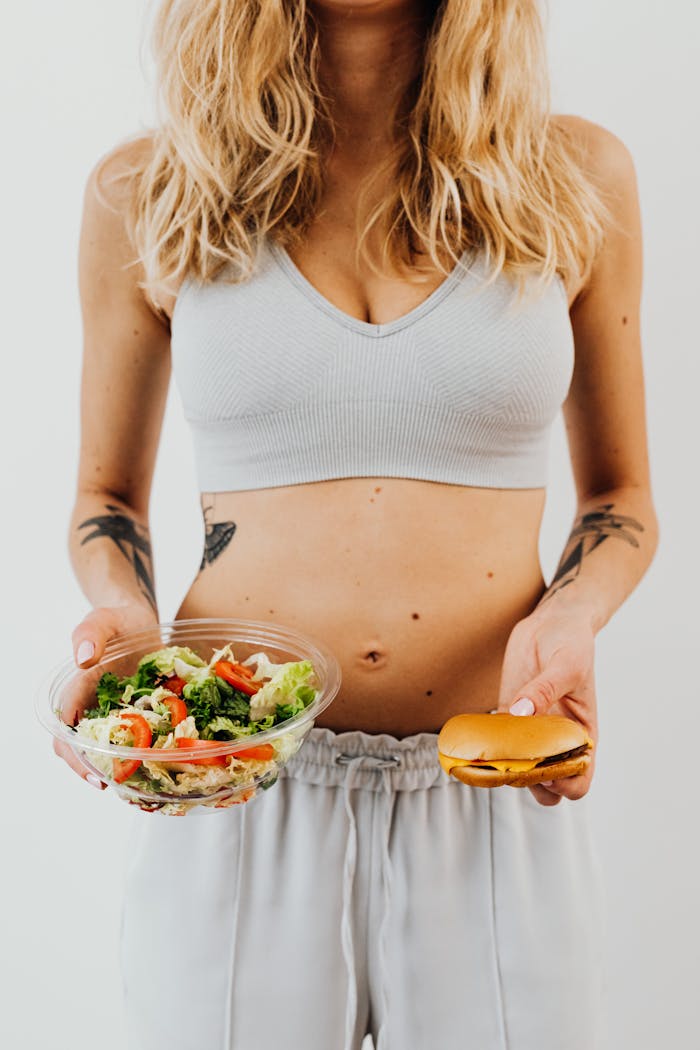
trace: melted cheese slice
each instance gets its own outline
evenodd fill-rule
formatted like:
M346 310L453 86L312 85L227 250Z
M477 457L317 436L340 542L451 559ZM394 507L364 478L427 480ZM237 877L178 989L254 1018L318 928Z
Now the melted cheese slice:
M512 771L519 772L531 770L537 765L540 759L526 760L493 760L478 762L443 755L439 753L439 760L441 765L445 772L449 774L452 768L459 766L473 766L477 768L483 768L485 765L493 767L500 771Z

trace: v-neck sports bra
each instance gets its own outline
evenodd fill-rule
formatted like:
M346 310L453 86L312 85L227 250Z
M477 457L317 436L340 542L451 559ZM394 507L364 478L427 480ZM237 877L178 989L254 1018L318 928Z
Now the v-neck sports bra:
M266 240L252 278L234 285L218 277L206 283L186 277L178 294L171 322L172 368L193 440L198 485L202 492L247 490L358 476L402 477L469 486L535 489L546 485L550 428L568 391L573 369L574 347L565 286L559 276L534 300L516 305L516 284L502 272L489 287L482 284L487 274L483 254L465 254L446 279L416 308L388 323L374 324L350 316L327 300L305 277L282 247Z

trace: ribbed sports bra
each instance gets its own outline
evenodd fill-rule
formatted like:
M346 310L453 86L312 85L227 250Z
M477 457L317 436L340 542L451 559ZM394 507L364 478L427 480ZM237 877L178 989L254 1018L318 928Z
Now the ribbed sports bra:
M417 307L389 323L373 324L353 317L333 305L307 280L282 247L269 240L262 246L254 276L239 284L226 283L221 274L210 283L184 278L171 320L172 369L192 435L198 485L202 492L247 490L358 476L401 477L470 486L525 488L546 486L550 428L568 391L573 368L574 347L565 286L558 276L535 300L516 306L516 284L502 272L490 286L481 286L487 274L483 255L463 255L459 266Z

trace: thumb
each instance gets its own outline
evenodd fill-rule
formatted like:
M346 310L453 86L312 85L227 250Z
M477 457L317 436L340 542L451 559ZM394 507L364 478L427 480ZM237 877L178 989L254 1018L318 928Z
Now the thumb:
M563 656L555 653L540 673L523 685L514 696L507 698L500 709L516 715L545 714L555 701L566 695L575 685L575 677L570 662Z
M107 642L113 637L117 635L119 630L113 610L105 607L100 607L92 610L78 625L72 633L72 641L75 663L82 668L88 668L94 666L102 656Z

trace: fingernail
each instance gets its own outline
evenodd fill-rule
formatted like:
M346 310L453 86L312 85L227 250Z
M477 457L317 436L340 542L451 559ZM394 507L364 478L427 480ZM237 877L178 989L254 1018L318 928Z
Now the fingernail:
M95 648L93 641L85 640L80 643L76 655L76 660L79 665L89 660L94 656Z
M553 783L553 781L549 780L551 781L543 781L540 783L544 786L551 786Z
M85 777L86 782L102 791L103 785L99 778L92 773L88 773Z
M510 713L514 715L532 715L535 710L535 705L529 698L520 698L510 707Z

